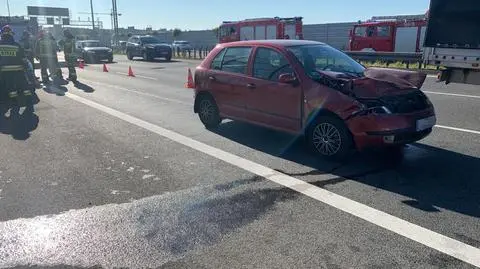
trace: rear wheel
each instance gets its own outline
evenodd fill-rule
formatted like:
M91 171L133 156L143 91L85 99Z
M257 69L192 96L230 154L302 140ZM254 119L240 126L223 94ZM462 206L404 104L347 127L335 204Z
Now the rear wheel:
M199 96L198 105L198 114L201 121L207 129L213 129L217 127L221 122L221 120L218 107L216 103L211 96L205 95L200 97Z
M353 140L348 130L343 121L332 116L320 116L316 121L315 120L307 131L307 135L308 147L317 155L326 159L336 161L344 161L349 157L353 150Z

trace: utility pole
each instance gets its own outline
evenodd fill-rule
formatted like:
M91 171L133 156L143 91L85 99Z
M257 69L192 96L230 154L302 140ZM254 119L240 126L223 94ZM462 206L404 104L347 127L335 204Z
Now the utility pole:
M91 13L92 21L92 29L95 30L95 26L94 13L92 0L90 0Z
M6 3L7 4L8 16L9 18L11 16L10 11L9 0L7 0Z
M118 45L118 38L119 34L118 23L118 15L117 4L116 0L112 0L112 11L113 25L113 29L115 37L114 39L115 45Z

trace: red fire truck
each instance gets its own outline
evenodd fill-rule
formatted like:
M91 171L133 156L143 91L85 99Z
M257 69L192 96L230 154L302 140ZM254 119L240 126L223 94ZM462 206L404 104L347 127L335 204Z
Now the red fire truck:
M419 52L423 50L423 43L425 36L427 24L427 16L426 15L398 16L390 16L372 17L372 19L366 22L356 24L350 32L350 38L348 46L350 51L372 51L395 52Z
M218 34L220 43L233 42L233 41L250 40L281 39L303 39L303 28L302 17L284 18L275 17L273 18L266 18L248 19L240 21L225 21L220 25Z

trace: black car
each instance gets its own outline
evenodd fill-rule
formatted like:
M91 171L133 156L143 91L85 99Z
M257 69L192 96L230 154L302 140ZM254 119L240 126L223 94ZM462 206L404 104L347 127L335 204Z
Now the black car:
M141 57L147 61L151 61L156 58L164 58L168 61L170 61L172 56L172 49L170 45L163 43L155 37L146 35L148 36L132 36L128 41L126 47L126 51L127 57L130 61L135 57Z
M88 63L96 63L105 60L109 62L113 62L113 53L112 49L108 48L109 47L102 46L98 40L85 40L81 41L76 41L76 47L77 51L82 58Z

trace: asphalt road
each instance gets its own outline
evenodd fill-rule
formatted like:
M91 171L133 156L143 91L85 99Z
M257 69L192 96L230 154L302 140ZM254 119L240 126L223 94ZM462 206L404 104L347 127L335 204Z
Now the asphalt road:
M130 61L119 55L116 63L108 65L108 73L102 72L102 65L89 65L77 73L82 84L38 90L40 100L34 116L25 116L17 120L1 119L0 190L0 268L110 268L117 267L140 268L474 268L479 265L480 235L480 87L436 84L433 78L428 78L423 88L436 106L438 125L429 137L406 148L403 159L397 159L380 152L362 153L346 164L328 163L309 155L296 137L239 122L225 121L216 132L206 130L192 111L193 92L184 88L188 68L194 68L199 61L154 62ZM125 76L130 65L137 77Z

